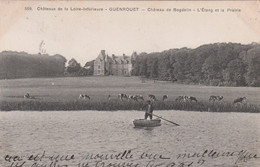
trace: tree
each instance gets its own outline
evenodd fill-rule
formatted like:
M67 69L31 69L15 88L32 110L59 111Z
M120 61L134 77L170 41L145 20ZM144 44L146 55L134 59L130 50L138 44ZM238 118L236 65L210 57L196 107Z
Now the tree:
M246 86L245 75L246 72L245 67L246 66L242 60L240 59L236 59L231 61L230 61L227 66L227 67L223 72L223 74L226 85L231 86Z
M83 68L82 67L80 71L83 71L83 74L80 74L86 76L93 75L94 71L94 60L91 61L86 63Z
M139 59L141 60L139 66L139 74L140 76L144 76L147 77L147 58L145 57L141 58L143 59Z
M81 70L81 65L73 58L68 62L67 71L69 73L75 73L79 72L80 68Z
M133 75L142 76L149 78L155 78L161 80L176 81L182 83L193 83L197 84L199 83L222 86L226 85L229 86L256 86L260 85L260 64L260 45L257 43L245 45L234 43L217 43L213 44L203 45L195 49L184 48L178 49L172 49L161 52L149 53L142 53L138 55L133 65L134 66Z
M3 78L19 78L40 77L44 77L63 76L65 68L66 59L62 56L61 55L57 55L51 56L47 54L42 55L38 54L29 54L25 52L5 51L0 53L0 79Z
M247 58L248 68L247 70L246 81L249 86L260 86L260 46L250 49L247 53Z
M151 71L151 77L155 79L158 77L158 59L159 58L155 57L152 62Z
M202 67L202 71L204 74L205 79L206 77L206 83L211 84L209 85L214 85L214 86L218 85L222 78L222 70L223 70L220 65L219 62L219 60L217 56L211 56L207 58L204 63Z

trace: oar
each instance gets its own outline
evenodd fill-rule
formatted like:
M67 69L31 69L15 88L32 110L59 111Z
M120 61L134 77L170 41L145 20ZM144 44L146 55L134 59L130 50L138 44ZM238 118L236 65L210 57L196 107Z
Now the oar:
M161 117L162 116L160 116L153 114L152 115L166 121L171 123L177 126L181 126L180 125L171 121Z

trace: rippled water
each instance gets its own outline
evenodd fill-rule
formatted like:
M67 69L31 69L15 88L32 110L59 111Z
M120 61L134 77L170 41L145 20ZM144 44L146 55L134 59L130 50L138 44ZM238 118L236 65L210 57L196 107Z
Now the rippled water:
M181 125L179 127L162 120L162 126L151 128L144 128L138 129L133 127L132 121L137 118L142 118L145 113L138 111L123 111L109 112L93 111L63 112L59 111L55 112L25 112L17 111L15 112L0 112L0 166L8 166L9 163L4 160L5 155L19 155L27 157L31 154L41 154L45 151L46 155L55 155L74 154L77 158L69 162L71 166L80 162L89 154L116 154L127 150L131 150L132 157L127 160L116 160L116 162L131 162L138 163L139 167L146 166L151 167L151 164L162 163L161 167L170 164L176 166L182 162L188 163L192 166L241 166L256 167L260 166L260 158L243 159L235 164L239 156L226 157L204 158L205 162L198 162L199 158L177 158L180 153L202 153L206 150L214 150L222 153L227 151L231 152L244 150L248 153L256 154L260 157L260 115L250 113L219 113L197 112L173 111L157 111L153 112ZM161 154L169 159L157 159L153 161L147 158L139 158L143 152L155 154ZM31 166L32 163L26 162L23 166ZM91 166L103 166L94 162ZM90 165L95 160L91 160Z

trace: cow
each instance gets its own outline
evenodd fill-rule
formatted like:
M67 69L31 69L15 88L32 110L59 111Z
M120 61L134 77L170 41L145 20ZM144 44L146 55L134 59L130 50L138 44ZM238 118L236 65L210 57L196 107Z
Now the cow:
M187 96L187 98L190 102L195 101L197 104L197 100L196 97L191 96Z
M183 98L183 96L179 96L174 100L177 102L181 102Z
M122 102L123 100L124 99L128 100L128 96L125 94L119 94L118 97Z
M144 101L144 99L142 95L135 95L135 99L136 97L137 101L140 100Z
M188 96L179 96L174 100L177 102L186 102L188 100Z
M238 97L240 98L236 98L233 102L233 104L239 103L243 103L244 100L246 100L246 97Z
M155 96L156 95L149 94L148 97L150 100L155 101L157 100Z
M221 101L223 98L223 96L219 96L211 95L209 99L209 102L214 101L212 102L217 101Z
M134 97L134 95L128 95L129 100L130 99L133 99Z
M27 92L24 96L25 99L31 98L30 94Z
M144 100L144 99L142 95L134 95L133 100L137 102L139 102L139 100L145 101Z
M130 100L138 101L136 97L137 96L131 95L129 95L128 98Z
M110 93L107 98L110 102L111 97Z
M133 96L133 100L137 102L138 102L138 100L137 96Z
M85 94L80 94L79 97L79 99L89 99L90 101L90 96Z
M168 99L168 95L163 95L162 100L164 101Z
M81 99L85 97L83 96L85 95L81 94L79 95L79 99Z

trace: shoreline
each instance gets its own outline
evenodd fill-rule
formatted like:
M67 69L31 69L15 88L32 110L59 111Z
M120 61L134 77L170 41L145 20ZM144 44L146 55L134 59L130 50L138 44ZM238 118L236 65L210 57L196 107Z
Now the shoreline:
M140 102L126 101L110 100L112 101L86 101L82 100L66 101L44 101L27 100L23 101L0 101L0 111L84 111L88 110L93 111L115 111L126 110L143 111L142 109L146 103L144 101ZM229 112L256 113L260 113L260 108L258 105L245 103L238 104L234 104L226 102L209 102L203 101L195 103L196 102L186 102L164 101L166 102L161 101L157 101L153 103L154 107L154 110L175 110L186 111L209 112Z

